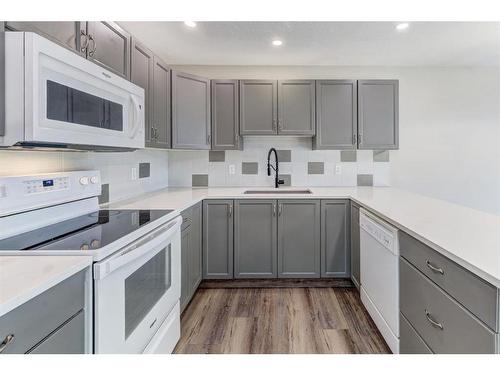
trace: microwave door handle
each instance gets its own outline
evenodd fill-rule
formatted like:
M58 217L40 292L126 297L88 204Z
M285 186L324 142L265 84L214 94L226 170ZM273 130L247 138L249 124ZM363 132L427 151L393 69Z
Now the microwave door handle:
M158 246L163 242L167 241L172 234L179 230L183 219L179 216L165 226L158 228L155 233L149 235L157 234L154 238L135 248L134 247L134 243L124 248L115 255L111 256L110 259L94 265L94 279L99 280L103 279L113 272L127 264L143 256L152 251L151 249ZM137 240L141 241L142 239Z
M131 130L130 138L133 139L137 134L139 130L142 123L140 115L142 111L140 104L137 99L134 95L130 96L132 102L133 114L133 126Z

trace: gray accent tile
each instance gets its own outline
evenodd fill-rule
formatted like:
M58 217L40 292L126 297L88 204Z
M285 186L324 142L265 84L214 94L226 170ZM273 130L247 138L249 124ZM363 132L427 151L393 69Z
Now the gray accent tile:
M208 174L193 174L192 177L192 186L195 187L208 187Z
M102 184L101 187L101 195L98 196L98 203L101 204L108 203L109 201L109 184Z
M308 162L308 174L324 174L324 163L322 162Z
M225 162L225 151L209 151L209 162Z
M139 178L143 178L150 177L150 163L139 163Z
M291 162L291 150L277 150L278 158L279 162Z
M360 186L373 186L373 175L371 174L358 174L357 177L357 185Z
M247 175L254 175L258 174L258 163L256 162L242 162L242 174Z
M357 160L357 155L356 150L341 150L341 162L356 162Z
M291 186L291 175L289 174L279 174L279 179L280 179L284 180L284 184L280 185L281 186Z
M389 162L389 151L387 150L374 150L373 153L373 161L376 162Z

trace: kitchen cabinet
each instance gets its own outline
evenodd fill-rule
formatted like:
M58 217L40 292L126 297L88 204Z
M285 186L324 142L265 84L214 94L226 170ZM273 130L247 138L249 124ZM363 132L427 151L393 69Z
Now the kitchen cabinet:
M100 21L91 21L87 23L88 48L87 49L87 59L88 59L120 76L129 79L130 75L129 62L130 64L130 43L131 35L124 30L114 22Z
M350 243L350 206L348 200L321 200L321 277L332 277L347 278L351 276Z
M350 210L350 218L351 248L351 279L357 288L359 289L360 285L360 239L359 216L359 206L355 203L351 201Z
M211 141L210 116L210 83L208 79L172 70L172 148L177 149L210 149Z
M320 278L320 200L296 200L290 199L288 200L278 200L278 277L283 278Z
M4 22L0 21L0 136L5 135L5 39L4 26Z
M181 230L181 287L180 304L180 308L181 312L183 311L189 302L190 287L189 278L189 263L191 243L192 242L191 235L190 226L189 226Z
M250 200L235 200L234 207L234 278L273 278L277 276L277 201L264 199Z
M203 203L203 279L233 279L233 274L233 200L205 200Z
M380 150L398 149L399 145L399 92L398 80L358 80L358 149Z
M170 114L171 110L170 101L170 68L161 59L154 55L153 62L153 90L152 107L151 124L150 128L153 135L148 147L161 148L166 149L171 147L171 118Z
M316 149L356 149L357 145L357 84L356 80L318 80L316 83L316 135L312 146Z
M151 117L153 105L152 100L153 94L153 61L154 57L152 51L143 45L133 37L131 47L130 78L131 82L143 88L145 92L145 140L146 146L151 146L154 142L154 130Z
M280 80L278 83L278 134L283 135L315 135L315 117L316 113L315 104L315 80Z
M242 144L239 133L239 95L238 80L211 80L211 111L212 119L211 123L212 129L212 149L217 150L237 150L242 148Z

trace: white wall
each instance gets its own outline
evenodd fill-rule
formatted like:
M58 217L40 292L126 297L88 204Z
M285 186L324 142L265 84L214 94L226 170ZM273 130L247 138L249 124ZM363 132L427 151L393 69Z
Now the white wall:
M267 79L302 78L350 78L354 79L369 78L400 79L400 150L391 152L391 182L394 186L500 215L500 68L469 68L443 67L437 68L415 67L370 67L286 66L181 66L176 69L213 78L258 78Z

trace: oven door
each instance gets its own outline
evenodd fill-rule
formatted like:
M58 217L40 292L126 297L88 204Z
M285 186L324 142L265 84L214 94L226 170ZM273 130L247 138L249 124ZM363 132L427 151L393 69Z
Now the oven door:
M94 265L95 339L94 352L99 353L142 353L180 298L180 227L182 219L178 217L102 261Z
M77 145L128 148L144 148L144 90L128 81L55 44L35 34L26 33L25 40L25 78L25 141L39 143L73 144Z

